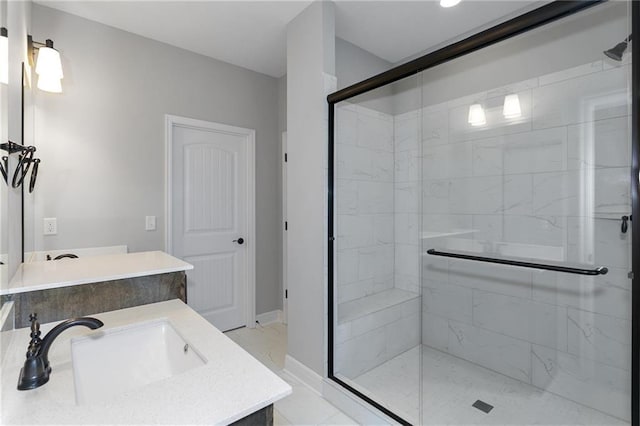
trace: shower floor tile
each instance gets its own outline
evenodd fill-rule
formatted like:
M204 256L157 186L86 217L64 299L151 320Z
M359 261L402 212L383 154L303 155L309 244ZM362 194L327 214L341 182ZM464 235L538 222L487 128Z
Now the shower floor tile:
M422 346L423 394L424 401L422 418L419 422L420 368L420 347L416 347L350 381L379 401L387 401L387 406L414 424L431 425L493 424L508 425L619 425L628 423L616 418L539 389L437 350ZM495 407L487 414L472 406L478 399Z

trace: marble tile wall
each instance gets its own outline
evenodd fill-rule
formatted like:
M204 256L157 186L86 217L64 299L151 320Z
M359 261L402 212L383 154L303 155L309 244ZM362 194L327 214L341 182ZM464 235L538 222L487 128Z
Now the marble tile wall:
M395 142L394 146L395 160L395 198L394 202L395 210L395 250L394 277L395 287L418 294L420 293L420 219L422 186L421 181L422 162L420 146L420 115L417 110L394 116L394 128Z
M338 310L337 315L335 358L336 372L346 378L353 379L404 352L420 344L420 263L418 231L420 223L420 164L418 136L419 114L415 112L399 118L357 105L340 105L336 111L336 252L336 279Z
M394 183L393 116L357 105L346 104L336 107L336 178L335 182L336 266L334 275L336 288L337 314L335 357L335 373L351 379L388 360L386 339L393 324L402 322L390 306L378 306L370 310L367 302L383 301L381 296L394 287Z
M622 234L620 216L630 214L629 63L614 67L599 61L438 105L427 106L421 111L422 143L422 251L432 247L565 263L574 263L609 267L609 275L595 277L582 276L426 256L422 257L422 343L626 420L630 419L630 280L631 230ZM396 243L417 244L413 205L406 203L405 218L395 218L406 226L396 228ZM406 166L406 191L410 191L413 163L398 155L401 145L406 152L416 148L411 137L396 138L396 172L401 160ZM504 95L517 92L523 113L519 119L505 119L501 113ZM469 105L479 102L485 107L487 125L474 127L467 122ZM396 116L396 134L402 135L404 122L414 118ZM415 265L405 262L408 271Z
M339 324L336 329L336 347L335 358L336 372L344 377L357 380L359 376L409 350L416 347L420 344L420 299L415 296L393 304L388 304L381 309ZM416 370L412 373L417 376L420 372Z
M337 255L335 272L338 304L368 296L394 287L394 135L393 116L356 105L347 104L338 106L336 110L336 218L336 241Z

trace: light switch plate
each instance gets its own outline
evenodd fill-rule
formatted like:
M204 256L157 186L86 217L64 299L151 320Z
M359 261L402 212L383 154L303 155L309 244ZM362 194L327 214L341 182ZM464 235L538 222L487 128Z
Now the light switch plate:
M145 228L147 231L151 231L156 230L156 216L146 216L145 223Z

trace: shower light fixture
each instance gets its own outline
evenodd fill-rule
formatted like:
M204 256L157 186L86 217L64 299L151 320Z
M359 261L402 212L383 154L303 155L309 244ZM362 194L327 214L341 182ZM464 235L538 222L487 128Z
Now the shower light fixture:
M8 33L7 28L3 27L0 30L0 83L8 84Z
M446 8L452 7L460 3L461 0L440 0L440 3L441 7Z
M477 103L470 106L468 116L468 123L474 126L481 126L486 124L486 118L484 110L481 104Z
M503 108L503 116L508 119L519 118L521 115L521 108L518 94L511 94L506 96L505 96Z
M29 57L31 65L35 64L35 71L38 76L38 80L37 87L41 90L54 93L58 93L62 92L61 81L63 77L63 73L59 51L53 48L53 40L47 39L45 43L41 43L33 41L32 36L28 35L28 39ZM38 50L36 62L36 50Z

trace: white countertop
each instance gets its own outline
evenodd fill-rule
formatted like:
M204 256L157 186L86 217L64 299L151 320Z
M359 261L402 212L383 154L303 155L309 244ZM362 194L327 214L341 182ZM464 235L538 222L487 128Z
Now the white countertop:
M19 372L24 362L30 329L26 328L3 333L3 338L10 338L11 342L1 368L2 394L1 424L173 424L227 424L238 420L279 400L293 392L290 386L186 305L179 299L94 315L106 324L100 329L92 331L84 327L72 327L61 334L53 343L49 355L52 372L48 383L34 390L20 392L16 389ZM71 338L136 323L166 318L184 338L206 358L207 364L122 394L103 402L76 406L71 356ZM48 323L41 327L43 337L56 323Z
M6 288L0 289L0 295L11 294L107 281L182 271L194 269L192 265L160 251L149 251L151 252L127 253L46 261L39 261L21 264Z

